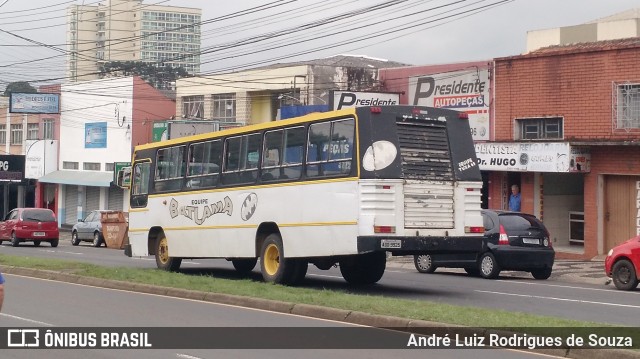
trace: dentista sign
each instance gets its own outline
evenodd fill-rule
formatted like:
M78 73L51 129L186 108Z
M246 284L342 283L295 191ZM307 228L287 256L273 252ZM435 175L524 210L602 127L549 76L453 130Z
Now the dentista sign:
M475 148L480 170L532 172L590 172L590 148L572 146L568 143L550 142L548 143L476 143Z

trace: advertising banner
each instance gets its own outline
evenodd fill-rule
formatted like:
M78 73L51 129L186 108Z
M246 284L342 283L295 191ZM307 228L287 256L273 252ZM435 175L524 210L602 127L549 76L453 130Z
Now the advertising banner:
M464 71L441 73L413 77L409 79L409 102L413 105L417 105L451 109L466 112L469 116L469 122L472 134L473 140L489 140L489 89L488 70L484 69L478 70L474 69Z
M85 148L107 148L107 122L95 122L93 123L85 123Z
M20 181L26 177L24 177L25 165L25 156L21 155L0 155L0 181Z
M588 147L573 147L568 143L549 142L549 143L475 143L480 170L506 171L555 172L565 173L570 172L590 172L590 151Z
M157 142L161 141L169 139L168 138L168 123L165 121L158 121L153 123L152 132L152 142Z
M59 102L60 94L38 93L10 93L10 113L23 113L46 114L55 114L60 113Z

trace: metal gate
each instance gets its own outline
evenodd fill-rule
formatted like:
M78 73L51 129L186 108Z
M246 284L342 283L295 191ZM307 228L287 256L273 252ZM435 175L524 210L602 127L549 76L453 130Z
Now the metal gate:
M77 214L78 196L78 187L73 185L65 185L65 196L64 200L65 216L65 224L73 225L78 222Z
M100 209L100 187L85 187L86 191L86 196L87 201L84 209L84 213L86 216L90 212L95 210Z
M124 190L116 187L110 187L108 193L108 209L111 210L119 210L119 211L123 210L124 194Z

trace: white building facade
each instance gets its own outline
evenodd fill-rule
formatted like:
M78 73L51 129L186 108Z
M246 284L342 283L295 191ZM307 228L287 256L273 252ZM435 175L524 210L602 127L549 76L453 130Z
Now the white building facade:
M60 145L58 166L59 170L48 174L40 178L40 182L58 184L58 220L61 225L73 225L91 211L99 209L126 210L129 206L124 204L125 191L112 185L115 162L130 162L132 151L132 127L133 77L100 80L61 85Z

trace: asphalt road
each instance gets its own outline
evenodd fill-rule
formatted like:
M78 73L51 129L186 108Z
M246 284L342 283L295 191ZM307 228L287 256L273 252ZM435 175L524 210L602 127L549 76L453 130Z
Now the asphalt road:
M279 330L272 328L292 328L295 334L277 339L282 348L274 349L139 349L135 350L119 349L76 349L70 350L20 349L2 350L2 358L22 359L27 358L69 359L80 358L175 358L188 359L211 358L328 358L416 358L449 358L472 357L479 359L486 358L532 358L540 355L520 351L492 349L388 349L335 349L332 344L334 339L330 334L313 342L326 349L285 349L289 345L306 336L308 328L325 328L331 332L356 327L348 324L292 315L198 301L100 288L12 275L8 275L6 287L7 294L3 311L0 315L1 326L12 328L51 328L61 327L81 330L84 326L103 331L127 330L122 327L142 327L153 328L194 327L204 331L211 327L226 328L220 337L193 339L197 343L211 341L224 346L226 341L239 339L234 336L248 328L260 332L263 326L265 335L269 332ZM376 335L380 335L381 330L370 328L358 328L364 330L371 330ZM258 337L242 337L249 347L249 342ZM406 335L400 337L399 346L404 346ZM180 329L175 329L173 336L180 337Z
M590 284L568 283L554 280L538 281L527 275L519 277L503 277L497 280L487 280L450 272L427 275L403 268L394 268L391 263L378 285L365 288L353 288L346 283L336 268L326 271L321 271L311 265L303 286L310 288L325 289L371 295L381 295L400 298L432 301L451 304L496 309L618 325L637 326L640 315L640 291L628 292L619 291L610 286ZM30 243L15 248L7 244L0 246L0 253L76 260L108 266L120 266L144 268L155 268L155 261L152 257L146 258L127 258L121 250L93 247L88 243L84 243L79 246L71 246L68 241L63 241L58 248L52 248L44 244L40 247L33 247ZM224 260L194 260L183 262L182 271L196 275L209 274L219 277L233 279L238 278L230 263ZM258 265L251 276L257 280L261 278Z

